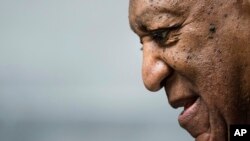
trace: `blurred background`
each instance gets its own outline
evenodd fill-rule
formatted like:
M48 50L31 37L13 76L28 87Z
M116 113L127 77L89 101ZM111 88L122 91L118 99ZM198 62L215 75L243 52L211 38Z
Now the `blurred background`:
M128 0L122 0L0 0L0 141L153 141L166 140L170 141L193 140L188 133L179 127L177 120L178 114L182 111L172 109L168 104L166 96L163 90L155 93L148 92L143 85L140 72L141 60L142 55L138 38L129 28L128 17Z

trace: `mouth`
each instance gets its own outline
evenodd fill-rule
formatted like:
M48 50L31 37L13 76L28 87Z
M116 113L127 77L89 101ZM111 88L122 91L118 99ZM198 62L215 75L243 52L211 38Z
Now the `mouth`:
M189 112L194 111L195 107L195 106L197 103L195 102L199 99L197 98L195 98L191 100L187 102L186 101L186 105L185 103L183 107L184 107L184 108L180 115L181 116L186 116L184 115L191 113Z
M197 117L200 104L200 98L198 97L196 98L195 98L189 101L185 104L183 105L184 109L180 114L178 118L179 123L182 127L187 129L188 130L192 130L196 127L198 123L196 123L196 119L195 118ZM198 136L194 133L193 132L192 136Z

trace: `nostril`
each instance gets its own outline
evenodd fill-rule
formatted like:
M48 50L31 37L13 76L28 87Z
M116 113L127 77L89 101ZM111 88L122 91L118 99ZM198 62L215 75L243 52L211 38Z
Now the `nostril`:
M169 73L160 83L160 87L164 87L169 83L167 82L171 81L172 76L173 78L174 72L170 67L171 71L169 71Z
M160 82L160 87L164 87L166 84L167 82L167 78L169 77L165 78Z

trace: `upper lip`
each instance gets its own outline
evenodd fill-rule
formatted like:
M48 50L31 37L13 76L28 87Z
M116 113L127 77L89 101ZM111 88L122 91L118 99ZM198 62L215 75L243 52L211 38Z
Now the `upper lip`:
M184 97L179 97L171 100L170 98L169 102L170 104L173 108L186 107L188 105L192 104L197 100L198 96L193 94L189 94L191 95L188 95Z
M178 82L176 78L177 76L178 75L174 72L173 71L170 75L161 82L161 86L165 88L165 91L168 97L169 104L174 108L176 109L180 107L186 107L188 104L189 106L192 104L199 98L199 96L198 92L188 86L191 86L187 83L182 82Z
M170 105L174 108L185 107L191 104L192 104L197 100L198 96L194 96L190 97L182 97L178 99L171 101L169 101Z

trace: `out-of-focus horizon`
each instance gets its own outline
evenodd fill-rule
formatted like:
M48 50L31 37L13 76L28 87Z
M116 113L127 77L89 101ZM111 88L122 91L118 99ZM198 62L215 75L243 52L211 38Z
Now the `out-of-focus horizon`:
M177 117L181 110L173 110L169 105L164 91L153 93L147 91L143 85L140 72L141 60L140 44L136 35L130 30L128 20L128 1L118 0L103 1L99 0L42 0L0 0L0 116L0 141L7 141L106 141L136 141L167 140L177 141L184 140L192 140L189 134L178 126Z

